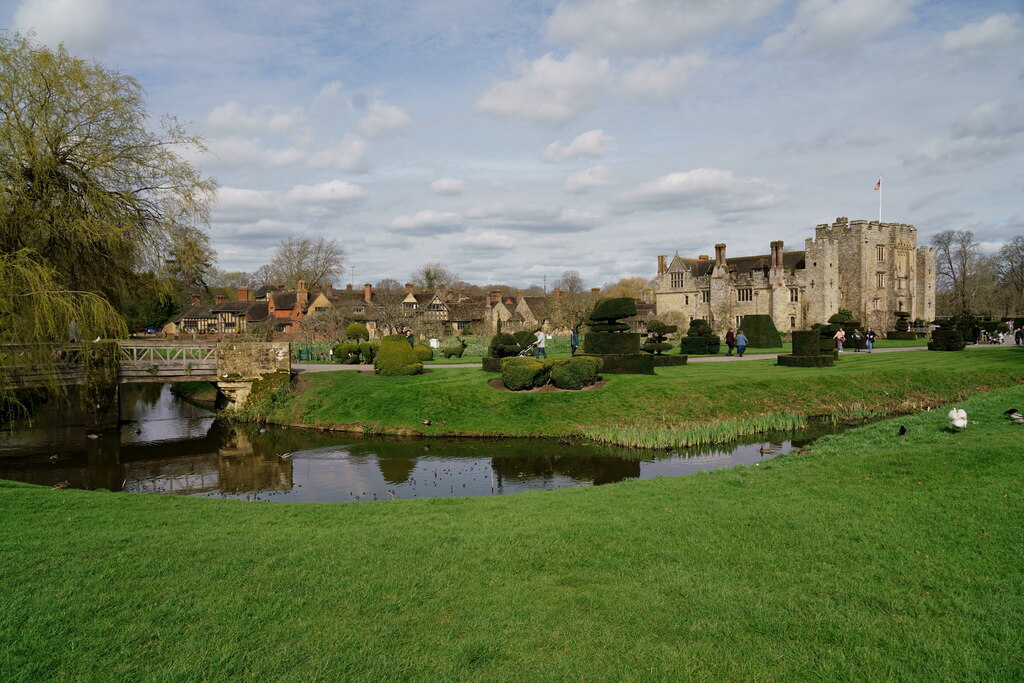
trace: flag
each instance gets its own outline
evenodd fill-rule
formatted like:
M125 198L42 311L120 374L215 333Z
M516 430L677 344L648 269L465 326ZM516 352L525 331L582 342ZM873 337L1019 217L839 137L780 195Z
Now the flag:
M880 190L881 182L881 178L879 178L874 187L874 190Z

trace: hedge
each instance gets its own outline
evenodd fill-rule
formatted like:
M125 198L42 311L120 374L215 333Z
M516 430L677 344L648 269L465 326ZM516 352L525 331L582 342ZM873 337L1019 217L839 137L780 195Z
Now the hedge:
M619 297L617 298L607 298L599 300L595 305L590 315L590 320L595 323L604 322L613 322L623 318L634 316L637 314L636 304L634 299L630 297Z
M374 363L376 374L384 376L402 376L419 374L423 368L423 364L418 361L416 354L404 338L400 341L396 340L382 341Z
M336 363L356 364L360 362L360 345L357 343L344 343L333 346L333 357Z
M830 353L825 355L809 356L799 356L788 354L777 356L777 364L781 366L796 367L830 367L834 365L835 359L834 355Z
M748 347L775 348L782 346L782 340L770 315L743 315L740 327L748 339Z
M373 361L379 348L379 343L361 342L357 345L363 362L368 364L373 363Z
M521 349L516 339L513 335L506 333L498 333L492 339L488 351L488 355L494 358L500 358L516 356Z
M687 364L688 357L685 355L653 355L655 367L672 366L679 366Z
M597 355L616 354L635 354L640 352L640 335L636 333L592 333L584 335L583 351L587 354Z
M648 354L638 354L602 354L598 356L603 361L602 372L606 374L654 374L654 366L655 356ZM576 355L577 358L586 356Z
M599 379L599 375L603 362L600 358L582 356L557 361L551 366L550 373L551 382L560 389L573 390L579 390L593 383Z
M431 347L425 344L417 344L412 347L418 360L422 362L428 361L433 359L433 351Z
M489 356L482 357L482 370L486 372L497 373L501 373L501 362L504 358Z
M944 328L933 331L932 335L932 339L928 344L928 350L939 351L963 351L966 346L966 342L964 341L960 330L956 328Z
M549 377L551 364L531 357L506 357L501 360L501 370L502 380L506 388L513 391L528 390L546 383Z
M684 337L680 339L680 354L697 355L718 354L720 349L721 341L717 335L710 335L692 336Z
M792 341L793 355L805 357L812 356L821 356L821 350L819 340L820 336L817 331L794 331L792 334Z

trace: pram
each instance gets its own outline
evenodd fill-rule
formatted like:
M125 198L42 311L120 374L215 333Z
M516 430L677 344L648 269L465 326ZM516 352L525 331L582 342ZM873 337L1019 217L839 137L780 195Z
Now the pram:
M535 341L528 346L521 350L517 355L521 357L529 355L532 355L531 351L536 346L537 342Z

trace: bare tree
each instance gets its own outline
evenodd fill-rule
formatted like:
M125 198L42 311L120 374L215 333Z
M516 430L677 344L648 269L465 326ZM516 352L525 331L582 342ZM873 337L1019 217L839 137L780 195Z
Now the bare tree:
M345 253L335 240L323 238L290 237L280 243L275 252L270 268L273 277L279 284L283 283L290 287L294 286L300 280L305 281L308 286L340 277L344 271Z
M450 288L456 284L459 280L458 275L439 263L432 262L423 265L410 275L413 283L416 287L434 291L440 285Z
M409 318L403 304L406 294L405 290L394 280L386 279L378 282L373 294L372 303L378 328L385 334L396 333L402 325L408 324Z
M591 312L600 295L587 291L562 293L556 298L550 298L548 311L549 321L555 329L569 329L579 332L589 318Z
M585 291L586 287L578 271L574 270L565 270L560 279L556 280L553 286L558 288L565 292L574 293L581 293Z
M385 278L376 283L374 286L377 290L384 291L400 290L402 286L398 281L390 278Z
M602 289L602 293L608 297L628 297L639 298L643 289L648 286L648 279L641 277L626 277L614 283L606 283Z
M1018 235L1004 245L996 255L997 285L1007 296L1009 303L1004 315L1024 313L1024 236Z
M931 241L936 250L937 288L947 294L948 313L959 315L971 313L975 297L974 274L978 264L979 248L972 231L954 230L946 230L935 235Z

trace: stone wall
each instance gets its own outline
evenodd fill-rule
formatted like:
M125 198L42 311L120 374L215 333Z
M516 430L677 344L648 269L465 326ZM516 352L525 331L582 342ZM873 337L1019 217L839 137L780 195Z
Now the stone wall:
M221 342L218 348L217 377L224 380L225 375L232 379L253 379L277 372L290 372L289 342Z

